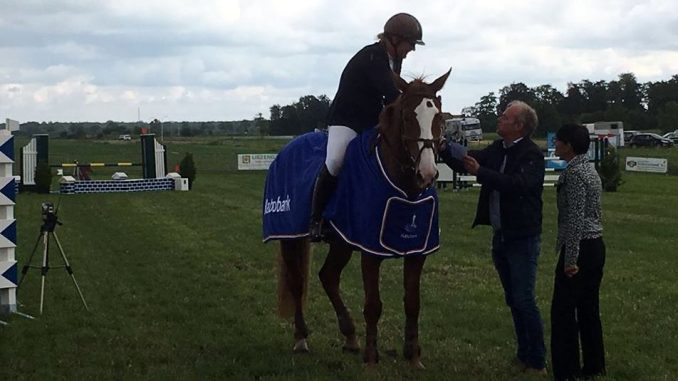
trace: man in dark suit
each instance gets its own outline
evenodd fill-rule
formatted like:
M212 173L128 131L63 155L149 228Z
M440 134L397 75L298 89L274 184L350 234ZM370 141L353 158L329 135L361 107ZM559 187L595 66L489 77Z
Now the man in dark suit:
M535 291L537 264L540 251L542 220L542 197L544 174L544 157L539 147L530 139L538 124L537 114L529 105L520 101L512 101L498 119L497 134L502 137L483 150L466 152L457 143L448 143L441 153L441 158L452 168L459 171L465 170L476 177L478 182L482 185L474 225L489 225L493 227L492 257L504 290L506 304L510 307L517 339L517 361L527 372L545 375L545 348L543 334L543 322L536 302Z

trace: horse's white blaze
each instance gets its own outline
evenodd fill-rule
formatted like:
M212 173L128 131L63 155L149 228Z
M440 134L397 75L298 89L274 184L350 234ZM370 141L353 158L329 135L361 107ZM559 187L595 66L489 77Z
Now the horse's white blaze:
M432 127L433 119L440 111L436 106L432 98L423 98L420 104L414 110L420 129L420 139L433 139ZM432 183L435 178L437 171L433 149L428 148L421 151L423 146L423 142L418 142L418 147L421 152L421 155L418 170L423 179L428 183Z

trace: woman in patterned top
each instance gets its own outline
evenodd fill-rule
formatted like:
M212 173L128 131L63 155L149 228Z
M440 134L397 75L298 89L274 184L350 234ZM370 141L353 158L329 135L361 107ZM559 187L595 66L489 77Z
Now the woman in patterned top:
M555 154L569 163L557 182L558 229L557 248L560 254L555 273L554 290L551 313L552 335L551 348L553 375L556 380L572 380L576 377L589 377L605 374L605 360L602 330L599 311L599 292L605 260L605 247L602 237L601 210L601 181L594 167L586 157L590 142L588 130L584 126L570 124L562 127L556 134ZM580 368L580 357L579 344L580 339L584 366Z

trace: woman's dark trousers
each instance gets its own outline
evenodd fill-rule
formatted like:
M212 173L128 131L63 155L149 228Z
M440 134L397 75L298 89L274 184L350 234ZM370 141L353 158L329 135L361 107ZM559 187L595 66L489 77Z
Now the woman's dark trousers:
M599 293L605 261L605 246L602 238L581 241L578 262L579 272L571 278L566 276L563 271L564 259L562 250L555 273L554 291L551 312L552 335L551 339L552 368L555 380L567 380L575 377L601 375L605 373L605 359L602 328L599 309ZM583 365L581 368L579 346L580 340Z

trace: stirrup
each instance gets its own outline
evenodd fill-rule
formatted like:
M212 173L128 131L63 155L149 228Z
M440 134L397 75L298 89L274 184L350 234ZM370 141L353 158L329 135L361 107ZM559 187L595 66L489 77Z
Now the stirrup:
M322 229L322 220L318 221L311 221L311 224L309 230L309 234L310 242L320 242L322 241L324 237Z

